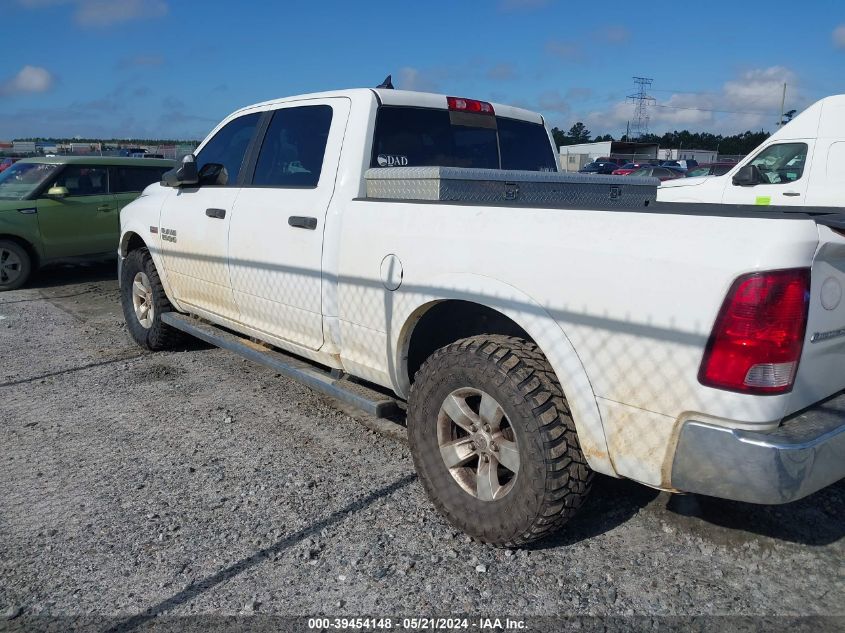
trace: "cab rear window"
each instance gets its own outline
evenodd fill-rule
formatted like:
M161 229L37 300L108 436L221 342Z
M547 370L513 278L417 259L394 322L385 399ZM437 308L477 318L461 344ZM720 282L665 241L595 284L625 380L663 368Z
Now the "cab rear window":
M545 128L540 124L486 115L455 115L447 110L420 108L383 106L378 110L371 167L434 166L445 166L492 169L515 169L535 171L557 171L555 157Z

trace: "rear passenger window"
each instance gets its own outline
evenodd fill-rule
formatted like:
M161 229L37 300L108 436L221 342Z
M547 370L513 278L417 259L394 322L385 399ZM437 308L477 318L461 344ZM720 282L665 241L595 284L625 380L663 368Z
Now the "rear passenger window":
M69 196L73 197L108 194L108 186L107 169L103 167L93 167L81 165L69 165L62 171L52 186L67 188Z
M233 186L237 184L242 164L259 119L259 113L245 115L231 121L218 131L212 139L206 143L196 157L197 168L200 172L206 164L212 163L224 165L226 172L225 186Z
M544 126L525 121L498 117L498 124L499 141L501 153L502 169L513 170L546 171L557 171L557 161Z
M113 174L111 193L142 192L148 185L161 180L162 174L169 169L165 167L115 167Z
M278 109L274 114L264 139L257 161L252 184L256 186L299 187L316 187L319 181L332 118L332 109L328 104Z

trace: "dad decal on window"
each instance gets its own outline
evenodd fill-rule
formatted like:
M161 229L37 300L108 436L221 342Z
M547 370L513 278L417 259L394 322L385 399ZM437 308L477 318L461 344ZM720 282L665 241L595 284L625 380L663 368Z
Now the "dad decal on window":
M377 157L378 166L383 167L408 166L409 162L407 156L380 154Z

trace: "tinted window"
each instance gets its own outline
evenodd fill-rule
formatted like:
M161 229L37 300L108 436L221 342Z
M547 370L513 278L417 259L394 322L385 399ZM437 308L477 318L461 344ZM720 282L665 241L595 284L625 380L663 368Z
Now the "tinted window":
M770 146L761 151L749 164L757 166L764 178L768 184L784 184L798 180L802 177L808 146L803 143L783 143Z
M555 157L545 129L542 125L484 115L470 115L434 109L386 106L379 108L371 167L412 166L448 166L499 169L557 170Z
M103 195L108 192L107 167L93 167L81 165L71 165L64 168L51 186L67 188L69 196Z
M557 171L556 159L545 128L541 125L512 119L498 118L498 128L502 168L507 169L539 171Z
M202 149L196 156L197 170L202 170L203 166L209 163L222 164L226 171L227 177L226 184L231 187L236 185L245 154L257 125L260 113L252 113L232 120L221 129L215 135Z
M163 173L169 169L166 167L147 167L143 168L139 167L115 167L112 172L113 176L111 186L111 193L140 192L149 185L160 180Z
M328 104L280 109L275 112L262 144L253 178L253 184L259 186L316 186L319 181L332 118L332 109Z

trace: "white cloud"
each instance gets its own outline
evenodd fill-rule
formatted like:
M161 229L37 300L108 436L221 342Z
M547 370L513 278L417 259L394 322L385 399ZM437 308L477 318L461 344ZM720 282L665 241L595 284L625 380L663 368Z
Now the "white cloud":
M670 130L688 129L694 131L700 130L726 134L762 129L773 130L777 121L785 82L788 87L785 109L802 109L807 102L800 89L800 82L795 72L786 67L774 66L767 68L747 70L736 77L724 82L720 90L710 93L676 93L657 99L655 104L648 107L649 120L648 125L651 132L661 134ZM629 120L633 126L635 104L630 100L618 100L606 108L585 113L581 119L593 129L618 134L623 131Z
M398 89L426 92L438 92L439 82L428 73L413 67L402 67L399 71L395 84Z
M35 66L25 65L16 75L0 84L0 96L31 93L41 93L50 89L54 82L54 78L52 74L44 68Z
M784 83L795 85L797 77L794 72L784 67L775 66L770 68L745 71L739 79L726 82L723 88L729 109L756 110L779 109Z
M845 23L835 28L832 34L833 43L836 48L845 49Z
M18 4L24 8L35 9L61 5L74 5L74 21L82 27L102 28L139 19L145 19L162 17L169 12L169 4L164 0L18 0Z

